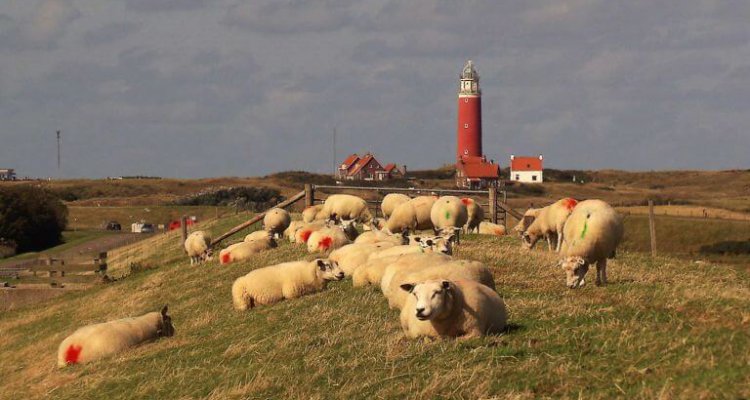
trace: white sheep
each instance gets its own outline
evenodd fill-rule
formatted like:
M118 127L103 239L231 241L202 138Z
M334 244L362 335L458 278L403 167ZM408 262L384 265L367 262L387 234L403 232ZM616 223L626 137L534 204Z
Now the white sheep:
M263 230L259 230L251 233L245 236L243 241L246 242L259 241L257 240L263 241L267 241L272 238L272 234L270 232Z
M430 216L431 222L436 233L440 233L445 235L454 233L468 223L468 214L466 205L457 196L443 196L435 201L431 209Z
M413 282L421 282L431 280L448 280L452 281L461 280L468 280L477 282L485 285L494 290L495 286L494 278L490 270L485 265L480 262L467 260L451 260L444 263L436 265L425 265L419 268L415 268L397 271L393 275L390 281L387 297L388 303L390 308L394 308L401 309L409 293L399 289L402 284Z
M345 220L354 220L360 223L369 223L373 217L369 209L365 200L356 196L345 194L336 194L328 196L324 203L322 212L330 217Z
M168 314L168 307L164 306L160 312L152 312L138 317L121 319L82 327L63 340L58 349L57 363L59 368L72 364L85 363L97 360L122 351L148 341L154 340L160 337L168 337L174 335L174 328L171 322L171 318Z
M326 220L330 217L323 212L323 204L318 205L309 206L304 209L302 213L303 221L307 223L320 220Z
M265 213L263 224L265 230L273 234L277 238L281 236L291 223L291 216L286 210L279 208L274 208Z
M608 258L614 257L616 249L622 239L624 232L623 220L610 205L600 200L587 200L579 203L568 218L564 228L564 242L562 247L560 264L566 273L566 285L571 288L575 288L585 285L584 278L590 265L596 263L597 270L596 285L607 284L606 266Z
M311 234L316 231L324 228L328 227L327 223L323 221L315 221L313 222L304 224L297 229L294 235L294 243L302 244L306 244Z
M563 229L565 222L578 203L575 199L569 198L564 198L548 206L541 209L536 217L523 234L524 245L529 249L533 248L537 241L543 237L547 240L549 250L551 250L550 238L557 237L555 251L559 252L562 242L564 236Z
M525 232L534 220L538 215L542 208L528 208L524 213L522 217L517 224L513 229L513 231L520 236Z
M381 209L383 216L386 220L391 216L396 207L411 200L409 196L399 193L388 193L383 199L381 203Z
M363 230L365 231L380 230L384 229L386 224L386 220L383 218L382 218L377 217L373 218L370 224L364 224L363 226Z
M467 221L464 227L464 233L468 234L474 231L479 231L480 224L484 219L484 212L482 207L474 199L470 198L462 198L461 200L467 209Z
M369 285L380 287L383 275L387 266L392 262L403 256L403 255L392 255L392 256L377 258L371 258L353 271L352 276L352 283L354 287L359 287Z
M383 242L387 242L392 243L395 245L399 245L406 244L408 241L407 237L399 233L397 234L388 234L386 231L374 229L373 230L365 232L359 235L353 242L357 244L362 244Z
M341 228L341 227L336 226L328 228L323 228L312 232L308 238L307 242L307 248L309 253L328 252L339 248L351 242Z
M291 243L295 243L295 234L299 228L301 228L306 223L304 221L296 220L295 221L291 221L290 224L284 232L284 237L286 237Z
M415 271L426 267L440 265L455 260L450 256L438 253L412 253L403 255L394 261L388 263L383 273L380 283L381 291L386 298L390 295L391 281L396 274L403 271Z
M190 265L206 261L210 261L212 258L212 250L210 246L211 238L209 234L203 231L194 231L185 239L184 247L190 259Z
M495 291L480 283L469 281L432 280L424 282L405 283L400 288L411 294L407 298L401 311L400 322L406 336L410 338L427 337L454 337L471 338L501 332L505 329L507 318L506 308L502 299Z
M382 258L394 255L399 255L421 253L436 253L448 255L452 255L452 238L447 238L439 236L431 236L429 237L410 237L410 244L404 245L398 245L373 254L370 258Z
M329 260L337 262L337 263L346 276L351 276L358 267L366 263L370 256L372 254L394 246L394 244L389 242L377 242L379 243L365 244L349 244L335 250L330 253Z
M259 305L265 305L275 303L285 299L297 298L306 294L317 292L325 289L328 281L336 281L344 278L344 274L335 262L321 259L310 261L299 261L284 263L257 269L235 280L232 286L232 297L234 308L242 311L253 308Z
M479 225L478 229L478 233L484 235L504 236L506 233L506 229L504 226L492 223L493 222L482 221Z
M392 233L398 233L406 231L423 230L432 230L431 211L432 207L437 200L437 196L419 196L401 204L394 209L386 224L386 229Z
M248 260L259 253L276 247L277 245L275 240L269 236L266 240L258 239L248 242L245 241L233 244L220 251L219 258L220 264L227 264L244 261Z

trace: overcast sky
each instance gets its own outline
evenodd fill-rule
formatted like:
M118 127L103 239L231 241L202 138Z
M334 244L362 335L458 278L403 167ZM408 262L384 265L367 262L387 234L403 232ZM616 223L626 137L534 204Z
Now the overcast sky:
M332 130L336 127L339 162L347 153L373 151L382 163L396 162L412 169L434 167L454 161L458 76L466 59L473 59L482 78L484 151L506 167L510 155L545 154L545 167L574 169L711 169L750 168L750 1L676 0L426 1L352 0L1 0L0 5L0 167L15 167L20 175L57 176L54 130L63 130L63 177L95 177L138 174L181 177L246 176L295 169L328 172L332 169Z

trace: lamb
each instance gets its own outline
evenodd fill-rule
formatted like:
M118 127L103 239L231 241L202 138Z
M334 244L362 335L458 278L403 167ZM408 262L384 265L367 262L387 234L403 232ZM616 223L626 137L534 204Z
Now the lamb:
M536 208L530 208L525 211L523 216L516 226L512 230L522 237L524 232L526 231L531 224L536 218L541 210L542 209Z
M307 248L309 253L324 252L328 252L339 248L352 242L347 237L343 230L339 227L332 227L330 228L323 228L311 233L307 241Z
M345 220L354 220L360 223L369 223L373 217L368 208L365 200L356 196L344 194L336 194L328 197L324 203L322 212L327 215Z
M506 308L502 299L495 291L480 283L471 281L431 280L427 281L401 284L401 289L409 293L400 314L400 322L406 336L410 338L416 338L424 336L437 338L450 337L472 338L501 332L505 329L507 318Z
M121 319L82 327L63 340L58 349L57 367L64 367L71 364L86 363L100 359L122 351L148 341L154 340L160 337L172 337L175 331L168 313L168 307L165 305L160 312L152 312L138 317Z
M273 304L282 300L296 298L308 294L324 290L329 281L337 281L344 278L344 274L335 262L322 259L316 259L312 261L300 261L283 263L254 270L244 276L240 277L234 281L231 291L234 309L242 311L261 305Z
M431 222L436 233L447 235L453 233L462 228L468 221L468 213L466 205L457 196L443 196L433 203L430 214Z
M496 224L490 222L482 221L479 225L478 229L478 233L483 235L487 235L504 236L506 233L506 229L504 226Z
M259 253L276 247L277 245L275 240L269 236L266 240L255 240L248 242L242 242L231 245L221 251L219 257L221 265L249 260L255 255Z
M542 208L536 217L523 234L523 238L524 244L528 249L532 249L538 240L543 236L547 239L549 251L551 249L550 238L555 235L557 239L555 250L559 253L564 235L563 228L566 220L578 203L575 199L569 198L565 198L556 202L549 206Z
M209 234L203 231L195 231L190 234L185 241L184 246L188 256L190 257L190 265L197 263L201 263L205 261L210 261L212 258L212 250L210 246L211 238Z
M264 229L272 234L277 238L281 236L291 223L291 216L286 210L279 208L274 208L265 213L263 221Z
M328 227L327 223L322 221L315 221L311 223L307 223L303 225L297 229L294 235L294 242L301 244L306 244L311 234L316 231L324 228Z
M383 216L386 220L391 216L396 207L411 200L409 196L403 194L397 193L388 193L383 199L381 203L381 209Z
M561 253L562 259L560 264L566 273L566 285L571 288L575 288L585 285L584 279L590 264L596 263L597 270L596 281L597 285L607 284L607 276L606 272L607 258L613 258L617 247L622 239L624 232L623 220L610 205L600 200L587 200L578 203L566 223L564 229L564 240Z
M352 244L346 245L331 252L329 259L337 263L346 276L352 276L353 272L360 266L367 262L371 254L375 253L394 246L394 244L389 242L377 242L379 243L367 244Z
M387 296L389 307L394 308L401 309L409 293L398 289L402 284L412 282L421 282L429 280L466 280L478 282L494 290L495 286L494 278L491 272L486 266L479 262L466 260L452 260L441 264L405 270L398 271L394 273L391 279Z
M468 234L474 231L479 231L480 224L484 219L484 212L482 208L474 199L470 198L462 198L461 201L466 206L467 210L467 222L464 227L464 233Z
M323 212L323 204L318 204L320 205L316 205L310 206L305 208L302 213L303 221L307 223L310 223L314 221L322 220L326 220L330 217Z
M437 196L419 196L401 204L395 208L386 223L386 230L392 233L400 233L405 231L424 230L433 230L433 225L431 219L431 211L432 207L437 200Z

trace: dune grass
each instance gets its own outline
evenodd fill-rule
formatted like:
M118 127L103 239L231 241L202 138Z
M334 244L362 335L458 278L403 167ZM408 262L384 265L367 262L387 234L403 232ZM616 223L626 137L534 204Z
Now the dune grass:
M510 327L503 335L467 340L406 340L400 330L397 311L389 310L381 294L374 288L352 288L350 280L330 284L327 291L243 313L232 310L230 288L234 279L253 269L273 263L311 257L302 248L285 243L247 263L229 266L209 265L190 267L177 242L163 245L162 252L147 260L151 267L119 281L84 292L74 293L28 308L0 315L3 350L0 354L0 398L197 398L220 399L247 398L517 398L744 398L750 395L750 277L742 271L711 264L695 265L671 258L651 258L624 250L609 267L610 285L603 287L588 286L574 291L565 288L553 255L539 249L531 253L521 250L517 239L465 236L456 257L480 260L492 267L498 288L509 309ZM92 364L57 369L55 365L57 344L80 325L153 311L168 302L178 334ZM238 221L229 217L210 229L219 233Z

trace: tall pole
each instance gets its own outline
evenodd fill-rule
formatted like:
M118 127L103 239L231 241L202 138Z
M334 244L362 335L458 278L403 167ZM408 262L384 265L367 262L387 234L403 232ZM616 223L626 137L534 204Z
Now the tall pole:
M58 173L60 172L61 168L61 131L57 130L56 134L57 140L57 161Z

